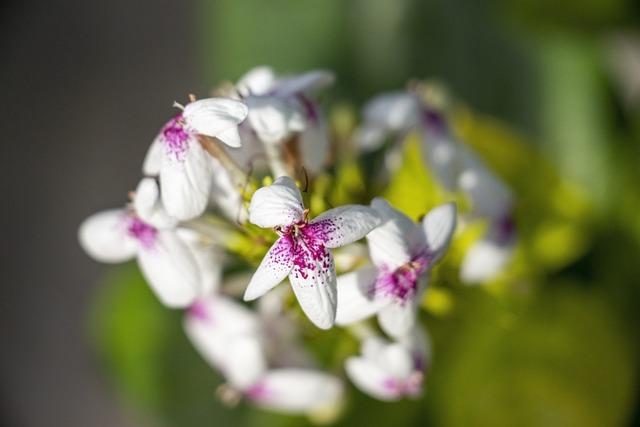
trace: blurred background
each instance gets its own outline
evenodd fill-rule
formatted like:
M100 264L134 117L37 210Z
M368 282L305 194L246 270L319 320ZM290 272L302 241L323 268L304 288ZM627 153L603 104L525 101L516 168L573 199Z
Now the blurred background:
M403 88L408 78L436 78L477 114L499 122L499 128L544 160L569 190L544 198L560 220L531 228L528 248L537 255L522 262L527 280L535 284L535 296L520 299L475 289L463 293L453 316L427 319L439 352L424 404L374 405L390 419L406 421L405 425L563 425L639 426L640 244L640 5L630 0L509 1L505 0L326 0L319 2L280 0L153 2L148 0L99 2L29 0L2 5L1 117L2 279L0 290L0 424L10 426L97 426L214 425L197 419L188 396L203 395L196 407L212 412L216 380L199 382L201 365L181 379L169 375L154 387L154 371L127 375L126 370L155 359L157 354L109 342L108 332L162 325L179 335L178 316L156 317L152 299L143 319L124 312L120 329L105 329L104 322L118 297L105 292L107 275L131 276L131 272L99 265L83 254L76 241L77 226L88 214L121 204L140 176L140 165L149 143L171 113L173 100L186 101L188 93L205 94L222 79L234 80L256 65L269 65L282 74L324 67L335 71L339 82L327 95L329 103L351 102L356 107L380 91ZM509 176L523 199L540 200L549 179L536 166L516 174L508 166L522 163L522 151L492 163ZM217 425L238 425L238 418L223 409ZM262 414L241 419L248 424L263 422ZM534 203L524 204L534 210L524 222L536 220ZM373 401L360 400L354 407L374 406ZM179 356L200 363L196 354Z

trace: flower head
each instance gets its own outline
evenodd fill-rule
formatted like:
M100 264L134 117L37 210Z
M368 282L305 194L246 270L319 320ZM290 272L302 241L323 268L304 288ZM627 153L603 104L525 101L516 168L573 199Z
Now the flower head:
M370 254L374 266L343 275L338 278L338 296L339 302L336 323L344 325L363 319L377 313L382 329L395 338L406 334L414 325L419 300L426 288L429 271L439 260L447 249L455 228L456 220L456 204L450 203L439 206L428 213L420 225L414 222L383 199L373 199L372 206L379 214L384 222L367 236Z
M393 401L406 397L418 397L422 392L422 386L426 370L426 361L429 356L427 348L414 345L404 342L398 342L390 343L380 337L372 336L364 340L361 347L361 356L353 356L348 358L345 363L345 370L352 382L362 391L380 400ZM415 330L412 335L420 334L419 330Z
M304 208L300 192L293 181L287 177L280 177L270 186L259 189L253 196L249 207L250 221L263 228L273 228L280 236L268 252L255 273L248 286L244 296L244 300L252 300L261 296L283 280L288 276L300 305L311 321L321 328L326 329L333 325L336 311L336 276L333 256L329 249L344 246L363 237L379 224L379 219L374 210L368 207L356 205L349 205L329 210L310 221L308 217L308 210Z
M159 175L162 201L168 214L179 220L187 220L197 217L205 210L212 190L214 167L216 167L198 139L199 134L215 137L233 147L241 146L237 126L247 116L247 107L241 102L229 99L211 98L192 102L186 105L183 112L175 116L165 124L149 148L143 167L144 174L153 176Z

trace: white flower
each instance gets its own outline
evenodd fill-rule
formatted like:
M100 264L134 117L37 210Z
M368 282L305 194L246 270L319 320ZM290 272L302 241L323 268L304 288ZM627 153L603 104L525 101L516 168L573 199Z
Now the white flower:
M184 324L185 331L196 348L207 361L224 376L228 383L227 393L243 395L254 403L269 409L282 412L300 414L313 412L337 404L343 393L342 383L335 376L309 369L291 368L269 369L264 350L264 322L252 311L228 298L218 295L211 295L200 299L190 307L186 314Z
M378 313L378 319L383 330L391 336L400 337L407 333L414 325L420 299L427 286L428 274L435 263L439 261L448 247L456 225L456 206L452 202L435 208L426 215L421 224L416 224L408 217L388 204L385 199L377 198L372 201L372 206L379 214L384 222L367 236L370 254L374 266L343 275L338 278L338 306L336 324L346 325L363 319Z
M202 277L196 260L184 241L171 229L159 229L143 221L134 214L123 209L114 209L97 213L87 218L80 226L78 235L81 246L90 256L99 261L109 263L120 263L136 257L143 275L162 303L169 307L177 308L189 306L202 291Z
M345 369L348 376L357 388L377 399L385 401L395 401L405 397L417 397L421 395L423 382L426 371L426 362L429 356L426 349L398 342L390 343L383 339L375 336L364 339L361 349L361 356L349 357L345 362Z
M465 254L460 267L460 277L463 282L472 285L487 282L492 280L505 268L512 258L517 240L515 228L511 214L505 217L492 222L489 232L471 245Z
M172 119L164 126L149 148L143 167L143 172L147 175L159 175L163 205L170 216L179 220L187 220L197 217L205 210L212 188L212 163L210 157L200 144L197 135L202 134L217 138L231 146L240 146L240 140L236 126L247 116L247 107L241 102L229 99L211 98L188 103L183 112Z
M252 300L259 297L278 284L288 276L300 305L311 321L321 328L328 329L333 325L336 309L336 277L333 257L329 249L346 245L363 237L379 224L379 219L375 211L368 207L356 205L348 205L326 211L312 221L308 220L308 210L304 209L300 192L293 181L287 177L280 177L270 186L257 190L253 196L249 207L250 221L263 228L273 227L280 236L268 252L250 281L244 296L244 300Z
M291 414L306 414L326 410L330 410L332 406L338 405L343 396L343 383L336 377L326 373L308 369L290 368L286 369L274 369L266 372L260 380L250 388L245 391L247 398L256 404L269 409Z
M198 299L185 313L184 328L187 335L195 347L207 362L224 376L231 386L239 390L243 390L250 387L260 379L267 368L267 363L264 355L262 343L262 326L259 318L253 311L227 297L212 294Z
M269 67L259 67L250 71L240 79L237 85L237 91L245 100L249 109L247 123L260 141L262 141L272 169L275 175L285 174L286 170L282 164L282 154L276 151L282 150L281 144L294 135L299 135L299 149L302 163L311 174L317 173L324 163L329 141L327 124L322 112L316 103L311 100L309 92L327 86L335 80L333 74L327 71L319 70L282 78L278 78Z

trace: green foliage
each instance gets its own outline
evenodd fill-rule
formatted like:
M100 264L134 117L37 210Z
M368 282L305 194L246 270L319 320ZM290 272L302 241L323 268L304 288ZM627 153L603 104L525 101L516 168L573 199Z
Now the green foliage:
M620 327L619 319L598 295L558 284L555 289L548 289L538 294L529 304L509 306L481 292L467 293L455 314L460 321L453 336L440 330L437 324L432 327L438 349L429 381L430 391L429 406L437 420L436 425L445 427L462 426L611 426L624 424L635 395L634 386L637 368L626 336ZM439 339L448 341L442 347L438 346Z

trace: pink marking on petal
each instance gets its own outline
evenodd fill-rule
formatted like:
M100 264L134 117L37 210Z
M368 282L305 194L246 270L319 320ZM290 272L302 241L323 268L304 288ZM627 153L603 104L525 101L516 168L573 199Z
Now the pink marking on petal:
M128 217L129 221L127 228L127 233L132 237L138 241L144 249L153 249L155 245L157 238L157 231L155 228L136 217Z
M412 258L412 260L392 272L384 267L369 292L374 294L380 293L397 301L403 304L417 296L415 294L420 277L429 267L431 258L429 253L426 251Z
M291 273L296 278L307 281L314 287L313 283L325 284L324 273L328 270L335 271L334 263L331 254L323 244L322 239L318 238L317 227L310 225L299 229L298 235L293 235L294 243L294 256L293 260L294 266ZM316 279L320 279L319 283Z
M177 161L183 162L185 157L185 153L189 146L192 135L182 124L182 114L179 114L168 122L163 128L161 140L165 149L165 153L167 157L172 158Z
M406 378L402 379L389 377L382 381L382 387L388 391L389 395L394 397L409 396L416 396L422 393L422 387L424 376L420 371L414 371Z
M263 382L258 382L249 388L245 393L246 397L251 400L259 402L269 400L269 398L273 397L273 390L270 390Z
M192 304L187 310L187 315L204 323L209 323L213 321L213 317L212 313L210 313L206 304L204 301L199 300Z

